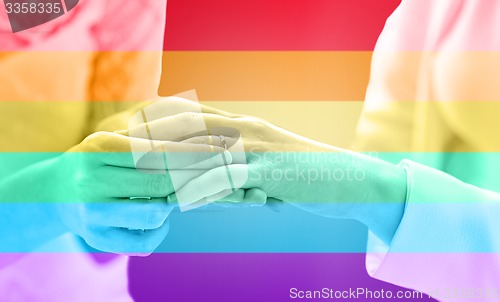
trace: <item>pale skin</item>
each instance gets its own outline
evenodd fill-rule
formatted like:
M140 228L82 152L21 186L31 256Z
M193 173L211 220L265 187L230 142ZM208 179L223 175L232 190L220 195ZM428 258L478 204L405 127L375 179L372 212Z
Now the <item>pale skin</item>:
M174 126L185 133L176 133L180 136L189 137L182 142L188 143L221 145L219 135L190 137L190 123L202 116L208 128L227 127L238 130L245 143L246 163L233 162L229 167L236 178L239 174L244 180L249 175L244 188L259 188L270 198L289 202L302 209L320 215L335 218L344 218L355 219L363 223L383 241L390 242L402 218L406 196L406 172L402 167L371 157L314 141L290 132L257 118L211 111L205 108L203 113L184 113L159 119L148 124L159 135L153 139L172 140L169 130L162 133L162 129L168 129ZM226 182L217 181L227 174L225 167L219 167L209 171L186 184L178 193L189 193L193 202L231 189ZM338 171L345 171L343 178L329 178L305 179L298 174L294 176L295 171ZM285 155L290 153L311 156L311 160L301 161ZM353 170L360 171L357 178L347 178L346 173ZM281 178L269 180L269 176L278 171ZM231 141L232 137L226 137L226 141ZM314 160L315 156L319 156L320 160Z
M216 180L226 174L224 163L214 157L204 170L184 172L181 166L162 174L146 174L135 169L130 150L131 141L150 144L146 138L127 137L128 131L95 133L63 155L31 166L0 181L1 201L20 206L15 213L3 211L1 234L4 250L29 251L67 232L71 232L81 236L90 246L103 251L132 255L148 255L164 240L168 232L168 216L175 205L166 198L175 193L168 178L175 173L182 173L185 184L180 190L187 192L194 202L206 198L214 199L221 192L231 189ZM244 163L230 162L229 167L237 177L244 172L250 175L244 187L221 200L240 206L263 204L266 200L282 200L310 212L328 217L356 219L365 224L383 240L389 243L402 217L406 192L406 174L403 168L369 157L316 142L292 133L257 118L231 114L202 105L202 115L208 127L230 127L239 131L245 144L247 169L242 169ZM287 171L291 169L315 169L315 163L299 163L293 160L274 160L273 155L288 151L321 154L328 157L347 154L365 169L364 190L359 190L359 183L348 181L316 180L307 182L297 177L278 182L266 181L265 171ZM171 142L178 150L192 154L205 154L209 151L224 152L219 137L190 137L190 121L201 113L186 113L164 117L149 123L149 128L176 129L176 137L183 136L187 137L183 142ZM112 117L106 122L122 126L131 114L124 112ZM328 161L327 169L350 169L351 162ZM175 139L168 130L153 139L167 141ZM128 198L150 196L152 200ZM201 159L193 156L193 163ZM373 171L386 171L374 175ZM227 136L229 144L232 138Z
M128 137L112 132L99 132L91 135L63 155L37 163L0 180L0 199L5 210L0 213L0 234L2 241L0 248L4 251L19 252L28 252L65 233L71 232L80 236L91 246L103 251L131 255L149 255L164 240L169 228L167 219L175 204L167 201L167 196L174 193L170 179L171 175L181 172L180 178L186 182L201 175L209 169L224 165L219 156L206 158L205 154L225 152L223 148L203 145L175 142L167 143L169 149L190 154L179 167L170 167L168 173L145 173L136 169L130 150L131 140L136 144L150 144L149 140ZM267 197L260 191L255 189L246 191L238 190L226 199L234 201L252 201L263 204ZM134 109L111 116L105 123L123 128L131 113L138 109ZM189 165L203 160L203 169L199 170L182 171L182 165ZM151 197L152 199L132 199L128 197ZM159 168L153 165L145 168L153 170Z

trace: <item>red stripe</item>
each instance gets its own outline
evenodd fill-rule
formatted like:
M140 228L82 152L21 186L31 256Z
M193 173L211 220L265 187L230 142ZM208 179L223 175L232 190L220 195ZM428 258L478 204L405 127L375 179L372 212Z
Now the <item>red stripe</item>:
M367 0L209 0L168 0L167 26L164 50L363 50L373 50L376 40L382 29L386 19L402 0L385 0L381 1Z

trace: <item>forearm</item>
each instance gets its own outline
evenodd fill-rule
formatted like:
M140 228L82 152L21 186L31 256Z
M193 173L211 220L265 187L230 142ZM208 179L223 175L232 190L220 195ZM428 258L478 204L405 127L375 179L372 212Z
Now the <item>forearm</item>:
M55 172L53 166L56 159L51 159L31 166L20 171L10 176L0 180L0 207L1 205L0 216L0 252L27 252L33 250L54 238L64 233L65 229L58 218L55 209L54 191L56 187Z
M372 196L362 201L353 217L363 223L376 235L387 244L390 243L403 217L405 206L407 190L407 177L405 169L403 167L379 160L373 160L368 164L367 183L362 188L371 189Z

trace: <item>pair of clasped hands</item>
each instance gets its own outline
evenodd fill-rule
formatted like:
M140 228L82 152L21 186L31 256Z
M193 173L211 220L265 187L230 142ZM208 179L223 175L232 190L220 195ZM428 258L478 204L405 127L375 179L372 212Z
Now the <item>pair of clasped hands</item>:
M80 236L92 247L102 251L131 255L147 255L153 252L165 238L169 230L168 217L175 206L186 207L199 203L238 206L272 205L278 208L281 201L289 202L300 208L323 216L359 219L354 214L372 212L356 209L366 200L379 198L370 194L371 190L360 190L360 183L347 180L332 181L327 179L306 179L302 176L293 178L293 171L312 171L320 169L316 161L297 161L290 157L283 158L283 154L294 153L310 154L317 153L327 157L331 169L350 169L354 161L331 160L331 156L354 156L363 167L373 165L373 160L360 155L310 140L256 118L228 113L176 97L158 103L152 112L146 107L135 110L136 123L120 123L128 130L109 132L98 132L89 136L58 159L57 181L60 192L55 196L58 216L66 229ZM108 118L112 124L114 118L118 125L127 115L122 113ZM268 179L266 173L281 172L287 177ZM240 152L231 152L231 147L239 142L243 144ZM387 169L391 168L376 161L374 169ZM230 129L222 133L211 133L210 129ZM204 127L209 131L198 131Z
M258 119L236 115L218 110L181 98L172 97L157 103L155 110L148 117L122 131L106 132L97 132L89 136L58 159L60 161L57 176L61 193L57 198L58 215L69 230L83 238L90 246L101 251L131 255L147 255L153 252L164 239L169 231L168 217L173 209L181 203L176 196L182 196L182 204L186 207L200 202L213 203L219 206L264 206L268 198L268 193L277 193L278 187L262 182L250 182L248 167L261 164L247 157L245 151L234 155L226 149L235 144L237 139L233 133L241 134L247 148L275 151L283 143L272 138L266 123ZM201 120L208 129L234 129L218 134L200 133L197 129ZM144 116L147 111L134 109L139 117ZM228 178L228 171L232 175L231 182L219 180ZM109 118L120 120L120 114ZM239 187L235 187L235 182L241 179Z

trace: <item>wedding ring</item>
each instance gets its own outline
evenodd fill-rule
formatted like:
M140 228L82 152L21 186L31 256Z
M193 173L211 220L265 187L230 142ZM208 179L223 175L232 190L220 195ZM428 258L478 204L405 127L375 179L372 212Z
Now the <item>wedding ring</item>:
M220 138L220 142L222 147L227 150L227 143L225 138L224 135L220 135L219 138Z

